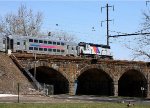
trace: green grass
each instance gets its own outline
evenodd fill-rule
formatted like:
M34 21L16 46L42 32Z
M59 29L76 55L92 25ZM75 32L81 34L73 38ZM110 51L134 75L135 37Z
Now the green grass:
M47 104L41 103L36 104L38 103L32 103L34 104L30 103L29 104L27 103L0 103L0 108L129 108L125 105L127 104L117 103L50 103L48 104L46 103ZM138 105L131 106L130 108L150 108L150 105L136 104Z

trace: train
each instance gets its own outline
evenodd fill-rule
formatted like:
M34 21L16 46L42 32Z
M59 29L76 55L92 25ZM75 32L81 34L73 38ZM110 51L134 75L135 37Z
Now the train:
M13 35L5 36L1 35L0 38L0 51L4 52L11 51L11 53L21 52L30 53L42 54L55 55L66 56L83 57L101 58L107 58L112 59L113 57L110 52L110 46L106 45L89 43L83 42L75 43L77 42L70 42L59 40L55 39L57 38L46 36L37 36L39 37L25 36Z

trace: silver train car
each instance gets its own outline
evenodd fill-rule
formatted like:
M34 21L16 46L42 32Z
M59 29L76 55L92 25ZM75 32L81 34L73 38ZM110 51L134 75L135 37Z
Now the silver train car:
M72 42L68 42L54 39L53 37L43 36L44 37L40 37L22 36L11 35L9 36L0 36L0 51L7 52L5 51L18 52L24 52L28 53L45 54L54 55L69 56L73 56L77 57L78 56L83 57L87 57L98 58L96 57L103 58L108 58L112 59L112 56L110 52L110 46L97 44L81 42L77 44L77 43Z
M66 56L68 55L73 56L77 56L77 44L75 43L68 42L52 39L54 38L42 37L20 36L11 36L5 37L1 36L0 43L0 51L4 51L11 50L11 52L20 52L33 53L42 54L57 55L61 55Z

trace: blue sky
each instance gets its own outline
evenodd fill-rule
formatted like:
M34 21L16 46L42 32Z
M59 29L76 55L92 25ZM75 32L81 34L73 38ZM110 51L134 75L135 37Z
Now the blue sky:
M142 12L150 7L150 2L146 7L146 0L108 0L107 2L104 0L49 0L45 1L39 0L26 0L20 1L22 0L12 1L14 0L8 1L3 1L1 0L0 3L1 4L0 9L0 15L2 16L10 12L17 12L18 7L22 4L24 4L29 8L33 9L34 12L40 11L43 12L44 16L44 20L42 28L43 31L49 31L62 30L71 34L75 35L79 42L80 41L89 42L93 43L102 44L106 44L106 22L103 22L102 27L101 26L101 21L107 20L106 19L106 9L103 9L102 14L101 11L101 7L105 7L107 3L112 6L114 5L115 10L113 12L113 8L109 8L109 16L111 21L110 24L109 30L110 30L110 34L113 35L117 34L116 32L129 33L133 33L141 29L140 23L142 23L143 19ZM121 37L123 38L114 39L110 39L111 43L110 44L112 49L111 50L112 54L113 54L115 59L130 60L134 57L132 57L132 52L125 47L125 44L129 44L132 43L133 38ZM92 31L92 27L94 27L96 31ZM56 26L57 23L60 26ZM111 32L112 31L117 31L115 32Z

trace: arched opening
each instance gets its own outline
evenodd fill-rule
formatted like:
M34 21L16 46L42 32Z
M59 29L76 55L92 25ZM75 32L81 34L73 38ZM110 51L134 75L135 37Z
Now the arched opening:
M121 96L137 97L146 97L147 83L147 82L143 74L138 71L134 70L130 70L126 72L121 76L120 80L119 78L118 87L118 95Z
M69 93L69 83L67 79L59 72L51 68L43 66L39 66L41 67L37 67L36 70L36 78L39 83L49 85L53 85L54 89L54 94L64 94ZM30 69L32 70L29 70L34 77L34 69Z
M77 90L76 94L81 95L99 95L108 96L113 95L113 81L109 75L103 71L99 69L90 69L84 72L78 77L77 82L78 80L77 85Z

